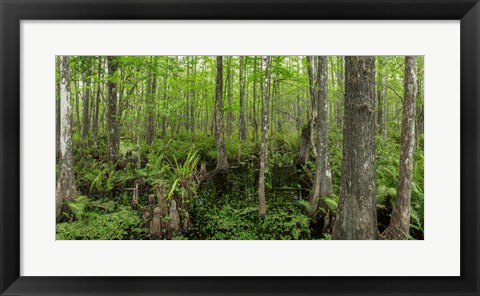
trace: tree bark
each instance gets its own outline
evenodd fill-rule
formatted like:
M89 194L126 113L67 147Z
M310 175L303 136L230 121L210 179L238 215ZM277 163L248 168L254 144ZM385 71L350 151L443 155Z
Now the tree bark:
M388 71L385 75L384 89L383 102L383 109L384 107L383 114L383 135L384 141L386 141L388 137L388 122L389 118L388 113Z
M316 151L316 169L315 180L312 193L309 198L310 206L310 215L313 215L317 211L319 203L326 211L327 207L325 201L321 199L333 193L330 165L329 161L328 140L328 103L327 99L328 93L328 78L327 57L323 56L318 57L317 70L317 89L316 93L317 97L317 103L315 104L317 108L316 127L315 131L317 136Z
M162 119L162 139L165 139L166 135L166 124L167 122L166 113L165 113L168 107L167 97L168 87L168 68L167 66L165 71L164 88L163 101L164 109Z
M107 56L108 70L109 77L107 83L107 101L107 112L108 142L109 154L108 154L110 162L114 163L118 160L119 142L119 126L117 114L117 85L115 81L114 77L118 69L118 63L115 57Z
M301 134L300 143L300 147L298 155L295 163L298 168L300 168L306 164L309 158L309 151L311 140L311 132L312 126L310 122L308 122L308 124L302 129Z
M416 103L417 91L416 64L416 57L412 56L406 56L405 61L404 88L403 121L402 122L402 131L401 152L399 164L399 171L396 197L389 227L385 230L385 236L389 239L404 240L408 239L410 220L410 209L412 181L412 172L414 160L415 134Z
M217 66L216 89L215 112L215 122L216 120L215 128L217 152L217 164L216 171L223 171L227 170L229 166L226 154L224 139L224 131L223 108L223 104L222 100L223 94L223 56L217 56Z
M102 59L103 58L99 57L98 72L99 82L97 83L97 87L95 105L95 109L92 126L93 133L93 137L94 145L98 145L98 127L100 100L101 88L101 84L100 82L102 75L101 73L102 71L101 63L102 65Z
M154 105L156 93L157 80L156 75L152 75L154 76L152 78L148 80L149 86L149 90L147 108L147 119L146 140L147 145L151 145L153 141L155 133L155 110Z
M243 56L240 56L239 75L239 102L240 106L239 123L239 138L241 141L246 139L245 114L245 103L244 99L245 95L245 84L244 65L245 61Z
M190 99L191 97L190 106L190 124L191 132L194 133L195 131L195 117L196 91L195 93L196 84L195 86L196 80L196 67L197 63L195 55L193 58L192 73L191 83L190 94L191 92Z
M76 194L75 179L73 167L72 132L72 120L70 96L70 81L69 58L66 56L62 56L60 64L60 144L60 153L58 169L58 175L56 191L56 218L58 219L61 215L63 210L65 210L65 202L76 198Z
M232 134L233 126L233 117L232 108L233 88L233 80L232 61L233 57L229 57L228 61L228 65L227 86L228 107L227 120L227 134L230 140Z
M310 126L309 145L311 145L314 156L317 157L317 152L315 148L314 137L313 138L314 131L314 127L316 120L317 116L316 99L318 90L315 86L315 80L316 78L314 73L313 66L315 62L315 58L307 55L307 69L309 81L309 88L311 103L311 117L309 122Z
M257 103L256 105L257 97L257 78L256 80L257 72L257 56L254 56L254 60L253 81L253 116L252 120L253 124L253 138L255 145L255 151L258 151L258 131L257 110Z
M265 173L267 165L267 157L268 153L267 144L268 124L269 110L269 99L270 77L270 56L264 56L265 77L263 89L263 97L262 120L262 139L260 151L260 161L259 184L259 189L258 193L259 197L259 217L264 218L266 214L265 184Z
M337 66L338 64L337 73L337 82L341 91L338 92L336 107L336 128L341 130L342 126L342 105L344 90L344 68L343 57L337 57Z
M333 239L356 240L377 239L379 235L377 226L376 209L376 167L375 144L375 57L360 57L352 56L345 58L346 81L343 149L343 156L341 185L336 218L333 231Z
M90 117L89 113L90 97L90 78L86 77L83 78L84 83L83 98L83 136L84 140L87 140L88 138L90 127Z

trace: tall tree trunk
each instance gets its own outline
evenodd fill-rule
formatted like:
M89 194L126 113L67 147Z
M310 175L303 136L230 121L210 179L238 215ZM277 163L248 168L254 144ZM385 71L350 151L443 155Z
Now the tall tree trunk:
M414 160L415 134L416 103L417 91L416 64L416 57L412 56L406 56L405 61L404 88L403 119L402 124L402 133L401 152L399 166L399 171L397 189L397 193L395 199L395 205L392 214L389 227L385 230L385 236L389 239L404 240L408 239L410 220L410 209L412 181L412 172Z
M196 94L195 90L196 76L196 57L192 57L193 59L192 71L191 86L190 90L191 94L190 107L190 124L191 132L194 133L195 131L195 111L196 97L195 99Z
M345 58L346 81L343 153L341 184L337 213L333 231L333 239L354 240L363 239L378 239L378 234L376 211L376 167L375 144L375 57L360 57L352 56Z
M230 56L228 59L228 64L227 85L227 91L228 103L227 124L227 134L230 140L232 134L233 124L232 102L233 94L233 80L232 61L233 57Z
M166 111L168 107L167 97L168 85L168 67L166 67L165 74L164 84L164 88L163 101L164 109L162 113L163 114L162 119L162 139L165 139L166 135L166 122L167 120L166 115Z
M317 94L317 90L315 86L315 76L313 68L314 62L314 57L306 56L307 66L307 70L309 85L310 105L308 119L308 126L306 126L302 129L301 136L299 152L297 156L296 165L297 167L301 167L305 165L309 159L310 146L315 147L313 137L314 131L314 127L317 116L316 99ZM313 149L314 154L315 158L317 153L316 149Z
M313 188L313 194L311 194L309 199L311 212L309 213L312 215L317 211L319 202L323 209L327 209L325 201L321 199L333 193L330 165L329 161L328 140L328 103L327 99L328 93L328 78L327 57L323 56L318 57L317 70L317 101L316 105L317 109L316 128L317 143L316 168L315 180Z
M385 75L384 87L383 104L384 104L383 107L384 108L383 113L383 135L384 141L386 141L388 137L388 122L389 118L388 109L388 71Z
M190 118L189 113L190 107L190 88L191 86L189 82L190 74L190 58L188 55L186 58L186 78L187 82L186 85L186 89L184 90L185 96L184 120L185 126L185 131L188 132L190 127Z
M245 92L245 85L244 64L244 57L240 55L240 59L239 64L240 62L239 71L239 102L240 106L239 123L239 138L241 141L246 139L246 134L245 113L245 104L244 100Z
M215 120L216 122L215 127L217 153L218 153L217 160L217 164L216 171L223 171L227 170L229 166L226 154L224 139L224 131L223 108L223 104L222 100L223 94L223 56L217 56L217 66L216 89L215 114Z
M316 78L314 73L313 66L315 62L315 58L307 55L307 68L309 80L309 87L311 102L311 111L310 126L309 145L311 145L314 156L317 157L317 152L316 152L313 134L314 134L314 125L316 121L317 115L316 100L317 94L317 90L315 86L315 78ZM307 161L308 159L304 160Z
M119 142L119 129L117 113L117 85L115 81L114 77L118 69L118 63L115 57L109 55L107 58L108 67L108 71L109 77L107 83L107 101L107 108L108 146L109 158L110 162L114 163L118 160Z
M70 79L69 60L67 56L62 56L60 66L60 149L60 153L58 169L58 175L56 191L56 218L58 219L61 215L63 210L65 210L65 202L76 198L76 194L75 179L73 167L72 132L72 120L70 96Z
M155 133L155 120L156 122L155 113L155 102L157 83L157 78L154 70L152 76L152 77L148 79L149 88L147 107L147 123L146 134L145 138L148 145L151 145L153 141Z
M264 218L266 214L265 186L265 173L267 166L268 159L267 158L268 153L267 144L268 125L269 109L269 99L270 77L270 56L265 56L264 58L265 77L263 89L262 125L262 139L260 151L260 161L259 184L259 189L258 193L259 199L259 217Z
M253 81L253 119L253 138L255 145L255 151L258 151L258 130L257 111L257 103L256 105L257 97L257 85L256 81L257 69L257 56L254 56L254 60Z
M73 77L75 88L75 102L76 120L76 126L78 129L79 131L81 128L81 124L79 102L79 81L76 76L76 72L72 71L73 73Z
M88 138L90 126L89 103L90 105L90 78L88 77L84 77L83 79L84 83L83 98L83 136L84 140L87 140Z
M101 85L100 80L101 82L102 73L101 75L102 69L101 65L102 63L102 57L99 57L98 72L97 71L99 79L99 80L97 84L96 98L95 103L95 109L92 126L93 134L94 145L96 146L98 143L98 129L99 111L100 103Z
M382 92L380 87L382 84L382 77L380 73L378 73L378 78L377 87L378 85L377 94L377 128L379 135L383 135L383 103Z
M342 101L344 101L343 94L344 96L344 63L342 62L344 58L342 57L337 57L337 66L338 64L337 73L337 82L339 86L340 90L338 93L336 108L336 128L341 130L342 126Z

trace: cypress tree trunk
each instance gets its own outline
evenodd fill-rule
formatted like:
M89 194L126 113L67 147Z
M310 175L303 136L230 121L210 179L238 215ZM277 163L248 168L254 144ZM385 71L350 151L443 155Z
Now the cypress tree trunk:
M333 231L333 239L353 240L378 239L378 234L376 211L376 167L375 144L375 57L345 57L345 63L346 79L343 154L341 185L336 219Z
M269 99L270 77L270 59L269 55L264 57L265 73L265 78L263 90L263 97L262 120L262 139L260 151L260 161L259 184L259 189L258 193L259 197L259 217L264 218L266 214L265 184L265 173L267 165L267 156L268 152L267 145L268 123L269 111Z
M107 124L108 130L107 134L108 136L109 160L113 163L118 160L119 142L119 133L117 113L117 86L113 78L118 69L118 64L115 57L109 56L107 58L109 78L107 82Z
M385 75L384 89L383 102L384 106L383 104L384 111L383 109L383 135L384 141L386 141L388 137L388 122L389 118L388 109L388 71Z
M404 240L408 239L410 220L411 189L412 185L412 172L414 160L415 134L416 103L417 91L416 64L416 57L412 56L406 56L405 60L404 93L401 151L399 166L399 171L396 197L389 227L385 230L385 236L389 239Z
M75 175L74 177L73 162L72 137L72 120L70 96L70 79L69 60L67 56L62 56L60 62L60 144L60 153L58 171L58 175L56 191L56 218L58 219L65 210L65 201L76 199Z
M223 171L228 169L228 162L226 154L224 139L224 135L223 104L222 100L223 92L223 56L217 56L217 68L216 89L215 112L215 137L217 149L218 156L217 157L217 164L216 171Z
M90 97L90 78L84 77L83 79L84 83L83 98L83 136L86 141L88 138L90 126L90 117L89 113Z
M157 78L155 74L154 73L152 78L148 80L149 86L148 88L149 90L147 108L147 119L146 140L147 145L151 145L153 141L155 133L155 110L154 105L156 93L157 82Z
M240 59L239 74L240 95L239 102L240 106L239 123L239 139L241 140L245 140L246 138L245 115L245 104L244 100L245 92L245 85L244 64L244 57L240 55Z
M319 203L322 207L326 209L326 202L320 199L333 193L330 165L329 162L328 139L328 103L327 99L328 91L328 80L327 57L321 56L323 57L318 57L317 76L317 85L318 87L316 93L317 97L317 101L316 105L317 109L316 126L315 131L317 138L316 151L316 169L315 180L312 193L309 198L310 206L310 214L312 215L317 211Z
M162 139L165 139L166 135L166 126L167 122L166 113L165 113L168 107L167 97L168 87L168 67L166 67L165 73L164 86L163 103L164 109L162 117Z
M98 127L100 100L101 89L101 85L100 81L102 76L101 73L102 68L101 67L102 59L103 58L99 57L98 72L99 81L97 84L97 89L95 103L95 108L92 126L93 134L94 145L97 145L98 141Z
M312 56L307 56L307 68L309 80L309 87L311 102L311 117L309 122L310 126L309 145L311 145L314 156L317 157L317 152L315 148L314 137L313 138L314 132L314 125L316 121L317 116L316 99L318 90L315 85L315 80L316 78L314 73L313 66L315 62L315 58L311 57ZM305 161L308 161L308 157ZM309 147L305 149L309 149Z
M255 145L255 151L258 151L258 132L257 111L257 106L256 102L257 98L257 85L256 81L257 69L257 56L254 56L254 60L253 81L253 116L252 120L253 124L253 138Z
M234 57L229 57L228 62L228 66L227 85L228 103L227 124L227 134L230 140L232 134L233 126L233 117L232 108L233 88L233 79L232 62L232 58Z

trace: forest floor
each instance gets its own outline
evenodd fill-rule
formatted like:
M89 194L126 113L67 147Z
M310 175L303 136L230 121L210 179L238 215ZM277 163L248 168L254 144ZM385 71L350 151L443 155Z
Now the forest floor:
M306 170L313 171L314 160L303 167L295 167L294 162L298 148L297 140L277 136L272 143L273 150L266 175L266 192L267 216L261 220L258 215L258 162L253 144L234 143L227 148L230 165L229 170L201 183L191 192L180 187L172 189L173 196L188 193L186 205L179 215L188 218L188 230L172 234L171 239L212 240L325 239L331 239L330 231L324 229L324 212L320 211L313 217L308 216L308 197L311 186ZM105 148L78 144L74 152L77 188L81 194L77 200L69 203L70 213L65 213L57 225L57 239L91 239L101 240L122 239L139 240L152 238L147 225L141 216L151 205L151 197L160 183L170 181L167 192L177 184L167 172L186 172L186 164L193 146L198 153L199 163L207 163L207 170L211 171L215 164L215 148L212 139L179 138L175 140L157 141L150 147L140 147L140 157L134 144L125 140L121 146L122 159L114 166L108 164L102 156ZM399 150L398 143L379 144L377 159L377 215L379 231L383 231L389 222L395 192ZM423 239L423 147L416 155L416 166L418 171L414 174L412 198L411 239ZM328 210L334 215L340 180L341 162L341 148L332 144L339 140L335 135L329 135L332 143L331 164L335 194L327 198ZM132 207L132 193L138 183L138 206Z

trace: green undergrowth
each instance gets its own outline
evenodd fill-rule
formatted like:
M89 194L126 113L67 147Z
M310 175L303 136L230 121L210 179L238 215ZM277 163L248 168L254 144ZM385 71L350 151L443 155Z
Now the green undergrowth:
M258 213L258 205L256 201L256 195L252 196L252 192L245 192L232 196L228 196L226 201L220 202L209 196L199 196L197 199L197 205L192 214L194 229L188 233L189 238L194 239L219 240L288 240L311 239L310 219L303 210L301 204L295 199L293 193L283 193L267 192L266 196L267 200L267 213L264 219L259 218Z
M193 227L190 232L174 237L174 239L331 239L330 233L314 234L315 224L324 213L319 211L313 220L308 217L308 194L311 187L305 172L315 173L315 160L312 152L306 167L296 169L294 165L299 147L299 133L284 134L277 132L269 138L269 160L266 172L266 185L267 215L263 220L258 217L258 145L254 145L251 134L246 141L238 141L238 134L233 133L230 139L226 138L226 151L231 168L226 176L217 180L208 181L199 188L178 185L204 162L210 171L215 164L216 150L213 137L200 133L175 135L175 138L157 139L149 146L142 142L140 146L126 138L121 138L119 162L111 165L106 159L107 150L106 139L100 137L98 146L83 144L81 137L74 136L75 173L76 183L80 196L76 201L68 204L71 211L65 213L57 227L57 239L143 239L148 237L144 229L140 228L141 220L140 211L132 209L130 205L132 190L136 183L140 183L140 203L146 205L147 196L155 192L155 187L162 183L166 188L169 196L197 196L188 200ZM400 152L400 135L392 133L386 141L377 136L376 144L377 210L379 214L379 222L388 225L391 210L395 202ZM412 180L412 193L410 234L412 239L423 239L424 227L424 176L423 136L419 136L415 150ZM330 164L334 194L327 198L330 212L335 214L340 192L342 161L342 131L331 130L329 136Z
M75 215L76 220L70 223L58 223L56 229L56 240L119 240L142 239L146 237L146 230L141 227L141 216L138 211L132 210L128 205L119 205L111 200L90 200L86 198L77 198L77 200L69 204L70 208Z

